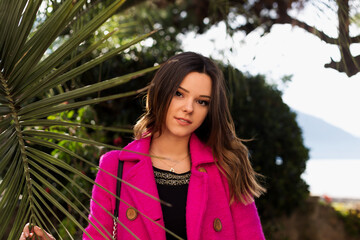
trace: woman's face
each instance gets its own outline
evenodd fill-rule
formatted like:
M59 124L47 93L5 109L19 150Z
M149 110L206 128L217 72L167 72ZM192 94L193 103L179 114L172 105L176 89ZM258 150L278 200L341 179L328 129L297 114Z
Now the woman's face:
M188 137L202 124L208 113L212 89L212 83L211 79L207 74L195 72L192 72L186 75L172 99L167 112L165 123L162 134L169 135L176 137Z

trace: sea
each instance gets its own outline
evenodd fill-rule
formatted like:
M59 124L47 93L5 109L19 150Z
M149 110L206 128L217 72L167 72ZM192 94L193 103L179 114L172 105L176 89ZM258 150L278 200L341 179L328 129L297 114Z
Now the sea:
M360 159L309 159L307 163L306 171L303 173L302 177L308 184L311 195L324 197L325 196L332 198L360 199Z

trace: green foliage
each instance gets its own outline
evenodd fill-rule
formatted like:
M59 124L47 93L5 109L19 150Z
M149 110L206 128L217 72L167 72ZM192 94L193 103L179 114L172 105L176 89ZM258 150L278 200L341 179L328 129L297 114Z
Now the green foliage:
M89 124L94 125L96 124L97 114L91 106L86 106L76 110L72 110L64 112L54 115L48 117L49 120L62 121L81 124ZM84 138L93 139L100 142L105 142L104 131L100 131L99 129L91 130L80 126L74 125L73 127L55 126L49 126L48 131L59 133L68 133L74 136ZM59 145L66 148L73 152L78 154L86 158L86 159L95 161L102 152L101 148L94 146L83 144L78 142L74 142L66 140L62 140L56 143ZM69 164L73 162L73 158L58 149L54 149L51 153L55 157L62 159Z
M354 16L353 20L354 24L356 24L359 28L360 26L360 13L358 13Z
M117 75L108 80L84 85L75 89L75 79L90 69L115 56L148 37L151 33L129 40L115 48L108 51L103 51L102 55L87 59L92 52L97 49L115 33L110 32L97 41L85 46L83 43L110 17L122 6L123 0L111 1L108 6L101 5L96 14L84 21L86 14L83 10L88 1L82 0L78 1L68 0L62 1L52 13L35 24L42 0L29 1L25 0L14 1L0 0L0 11L7 14L0 14L0 100L0 226L0 239L18 239L22 229L26 222L34 223L48 231L52 230L55 236L60 236L58 229L65 233L64 238L72 238L73 226L81 232L88 223L88 202L91 196L89 189L94 183L93 179L97 166L94 160L100 152L99 148L89 147L95 145L115 149L122 149L90 139L105 140L101 130L121 132L129 132L123 128L105 128L94 124L95 114L91 109L82 107L124 97L133 96L145 90L136 88L129 92L116 93L103 97L95 94L103 90L126 83L159 67L153 67L121 76ZM72 227L67 230L65 225ZM65 33L66 37L60 39Z
M340 219L341 218L344 222L345 228L348 233L353 236L360 236L360 210L356 210L352 209L354 210L349 210L346 212L339 212Z
M308 150L304 146L301 131L296 122L296 114L290 110L288 106L281 100L281 93L275 86L267 84L263 76L246 76L235 70L229 67L225 71L226 78L230 79L229 84L231 111L235 124L237 133L240 138L250 140L245 142L249 149L253 166L256 171L265 176L265 186L268 191L264 196L257 200L258 207L261 215L264 220L279 216L284 213L288 214L303 202L308 197L308 185L300 178L305 169L308 156Z
M352 236L360 236L360 209L356 209L347 207L342 204L338 203L334 203L333 206L336 211L336 212L340 219L344 222L345 230Z
M62 221L62 225L59 227L58 231L60 236L64 236L68 235L68 234L72 236L76 236L77 235L77 231L76 227L72 221L68 218L64 218ZM79 236L75 239L79 239L82 237L80 236Z
M91 106L87 106L74 110L68 111L47 117L48 120L59 121L70 123L70 122L75 124L70 127L58 126L51 126L43 130L63 134L70 134L70 135L82 138L95 140L99 142L107 142L104 130L96 129L93 130L83 127L82 124L89 124L96 126L96 122L98 118L96 113ZM65 148L78 155L83 157L94 164L92 165L86 164L82 161L71 155L70 155L59 149L55 149L51 151L51 155L58 159L60 159L66 163L77 169L81 169L81 173L93 179L94 179L98 169L95 167L98 163L98 158L106 152L106 148L67 140L59 140L49 139L49 141L55 143L59 146ZM71 189L71 193L85 206L89 206L89 197L83 194L83 191L90 193L93 185L88 181L82 178L77 174L70 172L66 172L66 175L75 182L76 182L79 187L75 186L70 182L60 176L56 177L64 184L66 188ZM62 224L59 225L58 230L60 236L66 236L68 231L74 239L80 239L82 236L82 231L68 217L64 216L59 212L60 217ZM56 198L60 203L65 205L77 220L82 218L76 212L72 210L70 206L63 202L60 198ZM72 196L63 189L60 191L66 196L70 198ZM78 208L82 208L79 203L75 203ZM84 208L83 212L86 216L88 213ZM55 187L59 188L58 184L52 183ZM85 226L87 221L82 221ZM49 189L45 188L47 191L51 191Z

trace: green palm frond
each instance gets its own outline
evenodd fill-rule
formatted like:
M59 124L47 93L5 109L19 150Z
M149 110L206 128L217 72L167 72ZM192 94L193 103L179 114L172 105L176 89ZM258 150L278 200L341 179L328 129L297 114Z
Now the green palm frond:
M52 90L79 76L86 71L107 60L146 38L154 32L135 38L127 43L85 63L79 64L105 41L112 36L114 32L104 35L100 41L92 44L80 52L76 51L80 44L86 40L111 16L121 7L125 0L114 0L108 7L104 8L94 17L78 29L55 50L49 54L44 54L68 26L77 21L77 17L87 0L65 0L50 17L33 29L37 13L43 0L0 0L0 158L0 226L0 239L18 239L26 222L31 222L54 234L60 239L73 239L70 230L58 215L67 217L79 229L84 230L84 221L87 226L88 208L59 177L90 198L89 192L74 178L70 178L64 171L73 173L79 179L95 184L93 180L85 175L75 167L49 153L49 149L60 151L96 169L97 165L58 144L62 140L117 149L119 148L84 138L72 136L63 132L54 132L46 130L55 126L67 129L72 127L125 132L129 129L110 128L94 125L48 118L52 115L113 99L125 97L140 93L143 89L107 96L74 101L85 96L126 83L159 67L153 67L69 91L54 91ZM62 236L56 228L58 226L64 227L66 236ZM48 94L52 91L57 94Z

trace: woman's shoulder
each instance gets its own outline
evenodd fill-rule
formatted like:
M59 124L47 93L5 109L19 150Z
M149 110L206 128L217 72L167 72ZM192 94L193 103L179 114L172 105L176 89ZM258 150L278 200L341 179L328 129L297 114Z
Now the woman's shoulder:
M121 151L122 150L113 150L109 151L105 153L101 156L101 160L104 159L110 159L117 158Z
M111 168L113 167L115 162L119 160L119 155L121 151L119 150L114 150L107 152L103 154L100 158L99 165L99 167L104 169Z
M103 165L105 166L109 164L113 166L113 164L115 161L127 159L129 157L135 153L133 152L144 152L146 149L146 144L147 146L148 139L140 139L138 140L134 140L126 145L123 149L124 150L112 150L105 153L101 156L99 164L100 166Z

